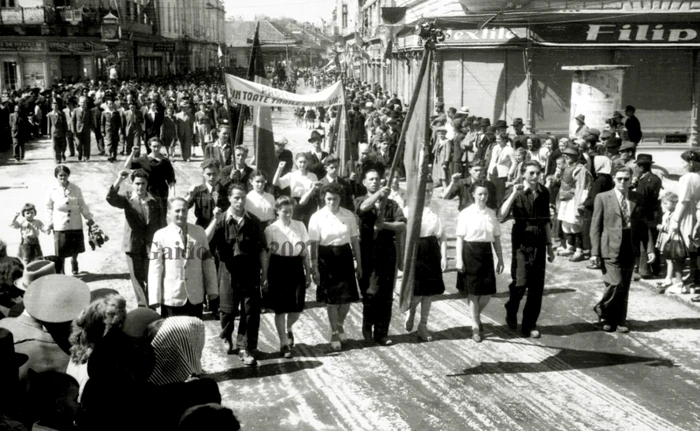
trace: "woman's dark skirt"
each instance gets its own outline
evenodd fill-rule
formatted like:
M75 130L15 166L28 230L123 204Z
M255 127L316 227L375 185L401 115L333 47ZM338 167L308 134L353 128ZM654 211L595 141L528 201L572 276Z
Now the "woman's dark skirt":
M459 274L457 280L457 289L469 295L491 295L496 293L496 281L492 246L492 242L464 242L462 257L464 264L465 271Z
M33 238L25 239L23 238L21 243L19 247L18 258L25 262L32 262L44 256L39 242L37 238Z
M320 275L320 284L317 288L316 298L318 302L336 305L351 303L359 300L359 296L355 274L353 254L349 243L341 246L318 246L318 268Z
M54 231L54 236L55 254L59 257L64 258L85 252L85 244L83 230L76 230Z
M312 196L307 203L303 205L299 203L300 198L294 198L295 204L293 211L292 219L300 221L308 228L309 221L312 214L316 212L318 208L317 200Z
M428 296L441 294L445 292L445 287L442 274L441 263L441 253L438 239L434 236L424 237L419 239L416 262L416 269L414 287L414 296Z
M290 256L288 257L272 254L270 260L268 271L268 291L265 297L264 303L265 307L273 310L277 314L303 312L305 303L306 283L303 261L304 258L300 256Z

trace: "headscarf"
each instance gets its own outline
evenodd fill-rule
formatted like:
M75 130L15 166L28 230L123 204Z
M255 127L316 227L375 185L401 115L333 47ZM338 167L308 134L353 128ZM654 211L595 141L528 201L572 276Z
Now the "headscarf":
M612 162L608 157L604 156L596 156L594 159L594 166L596 174L611 174L612 168Z
M148 381L158 386L172 383L183 382L193 374L198 374L202 373L201 358L205 341L205 331L203 322L198 318L186 316L167 317L151 342L155 353L155 367Z

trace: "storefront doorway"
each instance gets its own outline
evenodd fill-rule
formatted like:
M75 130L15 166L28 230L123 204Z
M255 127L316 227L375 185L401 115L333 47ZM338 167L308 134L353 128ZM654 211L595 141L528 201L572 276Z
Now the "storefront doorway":
M17 70L17 64L14 62L3 62L3 88L7 90L13 90L17 89L18 85L17 78L18 75Z

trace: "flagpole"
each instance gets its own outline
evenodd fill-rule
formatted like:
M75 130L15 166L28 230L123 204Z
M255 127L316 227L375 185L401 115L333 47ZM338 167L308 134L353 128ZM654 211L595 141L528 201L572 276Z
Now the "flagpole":
M245 113L247 112L248 106L247 105L239 104L240 108L237 128L234 143L234 147L242 144L245 120ZM256 60L255 57L256 40L258 40L259 24L259 20L256 24L253 43L250 54L247 74L246 79L250 81L254 81L254 64Z

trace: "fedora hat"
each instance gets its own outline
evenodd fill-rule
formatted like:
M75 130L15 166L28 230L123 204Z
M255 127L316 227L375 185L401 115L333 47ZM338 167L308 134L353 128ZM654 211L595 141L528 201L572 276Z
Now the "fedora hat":
M480 126L485 127L492 125L489 118L481 118L480 122Z
M652 164L654 163L652 155L650 154L638 153L640 154L637 154L636 164L641 164L645 163Z
M579 151L577 147L576 146L568 145L567 145L562 152L562 154L566 155L570 155L578 157L579 155Z
M504 120L497 120L494 125L497 128L507 128L507 122Z
M582 122L585 122L585 115L581 114L578 115L574 117L577 121L578 120Z
M323 139L324 135L319 132L315 130L313 130L311 134L311 136L308 140L308 142L315 142L315 141Z
M56 274L55 266L54 262L47 260L37 260L27 264L20 279L15 280L14 285L21 290L26 290L31 283L41 277L52 274Z
M635 145L633 142L629 141L623 141L621 144L619 151L621 152L626 151L632 151L635 149Z
M15 352L14 342L14 338L12 332L4 328L0 328L0 358L8 358L11 356L13 357L12 364L17 368L21 367L28 360L28 356L24 354ZM10 364L5 363L6 366Z
M24 298L25 309L30 316L42 322L53 323L60 323L74 320L90 303L90 289L86 283L76 278L59 274L51 274L40 278L31 283L27 288Z
M522 118L515 118L513 122L512 126L515 126L524 125Z

